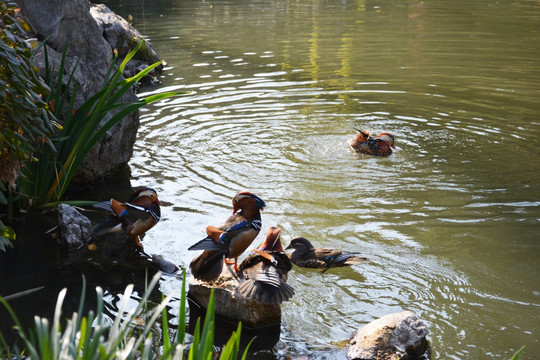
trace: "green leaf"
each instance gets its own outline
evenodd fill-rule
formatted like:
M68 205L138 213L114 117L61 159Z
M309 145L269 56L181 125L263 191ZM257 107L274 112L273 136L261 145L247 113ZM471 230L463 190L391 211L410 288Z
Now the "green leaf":
M526 347L527 346L522 346L512 357L510 360L520 360L522 355L523 355L524 351Z

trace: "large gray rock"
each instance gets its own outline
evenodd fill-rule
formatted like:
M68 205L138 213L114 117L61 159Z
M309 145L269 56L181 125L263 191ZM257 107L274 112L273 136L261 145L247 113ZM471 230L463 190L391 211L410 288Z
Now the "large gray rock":
M115 13L103 4L93 4L89 10L98 25L103 36L112 48L117 51L120 59L122 59L139 43L145 38L123 18ZM141 71L149 65L162 60L149 42L145 41L139 50L125 68L124 73L125 77L130 77ZM163 69L163 64L153 70L154 73Z
M85 93L99 88L100 83L105 75L113 57L112 49L103 37L97 23L90 14L90 4L88 0L18 0L22 13L26 16L39 37L43 39L48 37L48 44L57 51L61 53L66 43L68 47L68 57L71 62L80 59L80 67L89 67L94 73L88 73L89 83L81 83L81 91Z
M252 328L258 328L281 323L281 309L280 305L276 305L264 304L248 300L238 292L239 279L230 271L233 271L230 266L224 266L222 273L218 279L210 284L206 282L197 280L191 277L189 281L189 296L201 306L207 309L210 293L212 288L214 289L215 307L215 312L216 316L235 322L241 321L243 325Z
M425 354L428 348L426 337L429 333L426 324L413 313L409 311L405 311L400 313L390 314L373 321L356 331L350 341L347 353L348 359L355 360L404 360L417 358Z
M85 244L90 238L90 230L92 225L89 219L78 211L72 206L64 204L60 204L58 207L58 224L60 231L62 241L70 248L77 248Z
M95 7L108 15L106 20L97 20L91 15L97 12L92 9L88 0L19 0L19 5L40 39L48 38L47 43L51 46L47 48L50 63L55 69L59 68L63 46L68 46L65 68L64 83L74 66L78 63L74 78L80 84L75 102L76 109L89 97L99 90L113 59L113 48L104 37L105 33L109 39L115 38L114 48L119 49L122 38L126 39L136 33L124 20L119 26L113 23L121 18L113 15L111 11L102 7ZM130 160L139 125L139 113L135 112L125 118L107 132L86 157L73 181L89 183L97 181L115 171ZM147 44L140 59L148 59L151 63L155 62L155 51ZM36 64L43 75L45 71L44 51L43 50L36 57ZM120 102L130 102L137 101L137 97L132 90L121 97ZM126 47L121 48L122 53L127 53L133 43L129 43ZM140 69L143 64L137 62L134 66ZM123 38L121 30L129 31ZM113 114L109 114L102 122L107 121ZM136 39L143 39L140 33ZM59 77L53 74L53 80ZM116 29L113 33L112 28Z

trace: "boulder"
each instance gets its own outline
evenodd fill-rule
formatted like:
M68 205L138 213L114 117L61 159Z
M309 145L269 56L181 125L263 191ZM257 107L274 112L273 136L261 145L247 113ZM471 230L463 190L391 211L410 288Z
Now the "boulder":
M90 8L90 12L98 25L102 33L104 38L114 50L118 52L119 59L122 59L140 42L145 38L123 18L115 13L103 4L93 4ZM145 41L137 53L127 65L124 71L124 76L129 77L133 76L151 64L162 60L149 42ZM153 70L154 75L163 69L163 64ZM154 77L151 82L157 81Z
M47 39L47 51L50 65L58 70L63 50L67 44L64 80L65 86L73 68L77 66L73 77L79 84L75 105L76 109L88 98L99 90L113 60L113 48L125 55L143 37L125 21L104 6L91 6L88 0L18 0L22 14L27 17L39 39ZM82 163L73 181L84 183L93 183L100 180L114 172L130 160L139 125L139 112L133 112L108 131L89 153ZM148 65L143 62L153 63L159 60L152 47L147 42L132 67L129 76L135 71ZM45 73L45 61L43 48L35 57L35 63L43 78ZM133 91L128 91L119 102L133 102L138 100ZM102 122L107 121L114 114L109 114ZM52 75L53 85L58 76ZM114 41L110 45L107 40ZM122 30L127 33L122 35Z
M90 238L90 233L91 223L89 219L74 208L74 207L64 204L60 204L58 207L58 224L60 231L62 242L68 246L68 248L76 248L81 246L87 242Z
M390 314L373 321L356 331L350 341L347 353L347 358L351 360L398 360L415 359L424 355L428 350L428 344L426 337L429 333L428 326L413 313L409 311L405 311L400 313Z
M234 274L231 266L224 266L222 273L218 279L210 284L206 282L197 280L191 277L189 281L189 297L202 307L207 309L210 293L212 288L214 289L215 307L215 315L225 319L235 322L241 321L243 325L252 328L258 328L281 323L281 309L280 305L272 305L255 302L247 299L239 293L238 286L240 279Z

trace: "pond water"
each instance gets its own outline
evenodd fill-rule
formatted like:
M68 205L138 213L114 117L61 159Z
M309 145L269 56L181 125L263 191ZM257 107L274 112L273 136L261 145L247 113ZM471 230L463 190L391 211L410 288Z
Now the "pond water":
M231 212L231 198L238 190L251 190L266 201L262 234L270 226L282 226L284 244L297 234L310 238L315 245L359 252L371 259L367 264L325 272L295 268L288 278L297 295L283 306L283 333L278 346L280 357L344 358L339 342L348 339L356 329L380 316L409 309L429 324L433 359L507 359L523 345L527 346L525 359L540 353L540 159L535 149L540 143L540 2L531 0L335 1L161 1L109 1L104 3L124 17L132 16L134 24L150 41L168 65L161 77L162 85L151 91L188 90L190 95L167 100L143 109L138 140L131 163L132 185L152 185L164 203L161 222L144 237L145 248L185 268L196 254L186 249L203 236L206 225L219 225ZM347 142L358 127L372 132L389 131L396 136L397 151L385 159L353 154ZM172 277L163 282L162 291L178 289L179 281Z

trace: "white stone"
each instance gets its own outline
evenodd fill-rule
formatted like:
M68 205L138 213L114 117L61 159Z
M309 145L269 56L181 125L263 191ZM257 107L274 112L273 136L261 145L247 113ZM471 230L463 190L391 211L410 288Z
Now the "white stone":
M423 355L427 349L427 342L426 337L429 333L428 326L413 313L409 311L405 311L400 313L390 314L373 321L356 331L350 341L347 353L348 360L405 360Z

